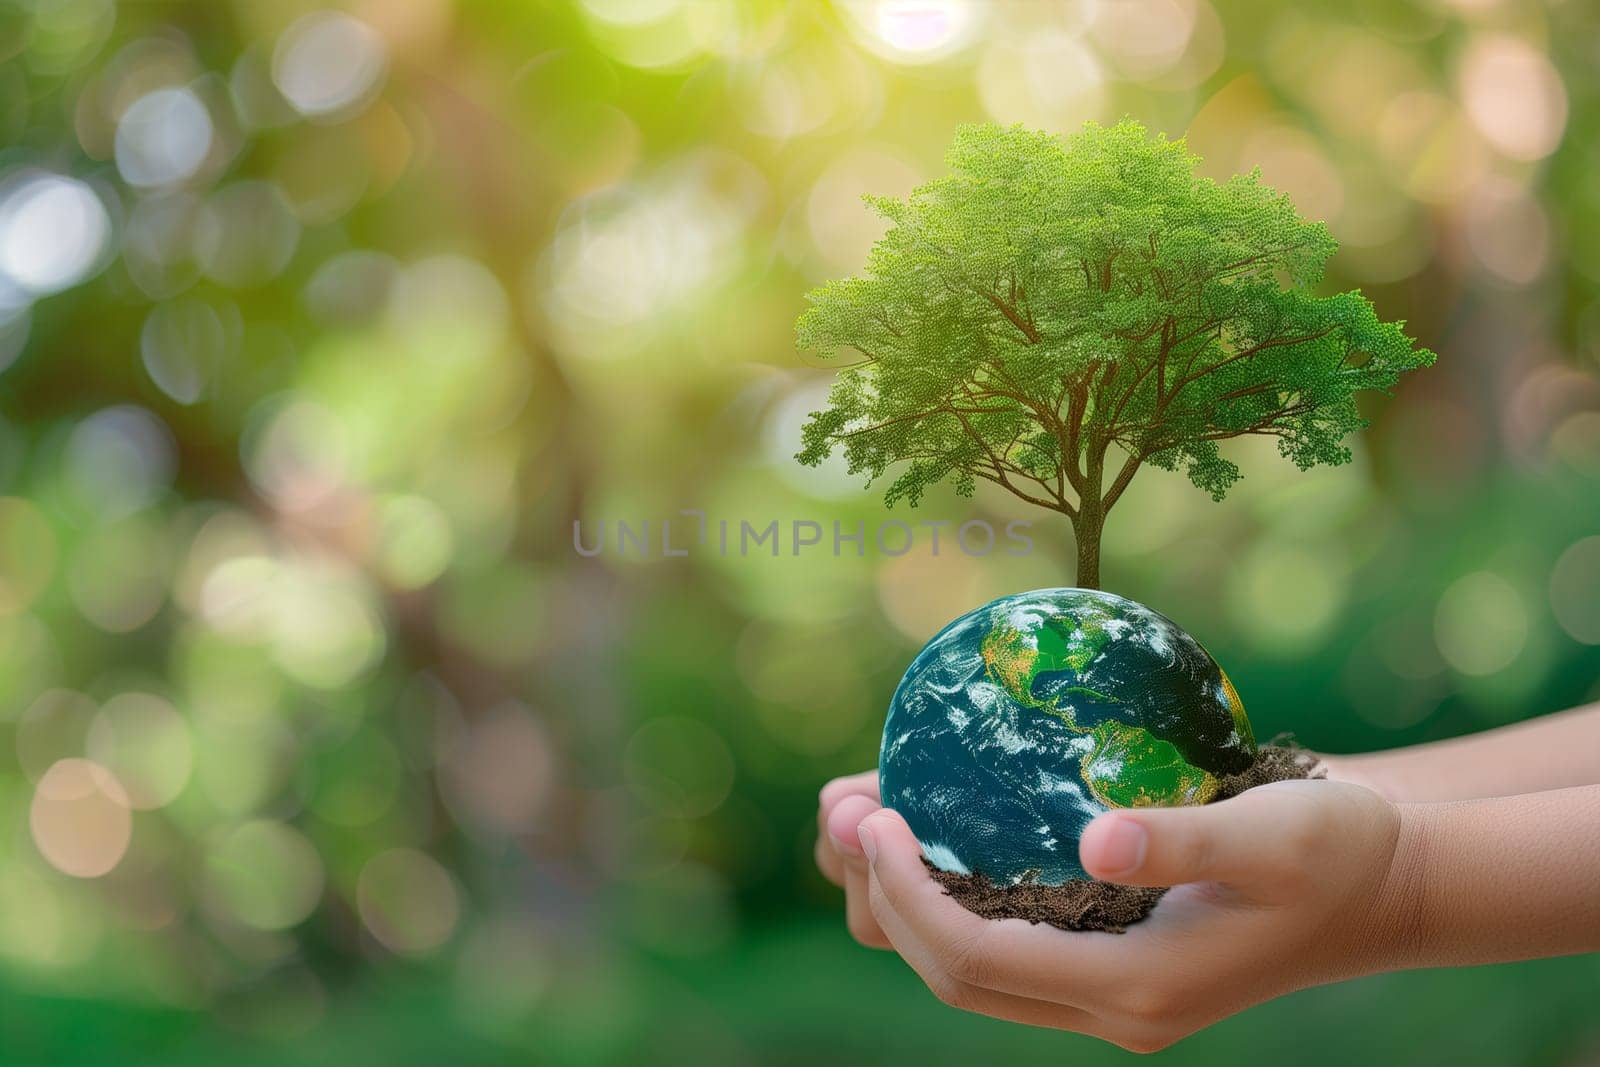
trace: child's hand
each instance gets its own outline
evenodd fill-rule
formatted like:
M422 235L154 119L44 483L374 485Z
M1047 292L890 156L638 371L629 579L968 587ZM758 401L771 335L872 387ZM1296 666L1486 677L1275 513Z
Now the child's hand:
M1402 829L1398 809L1364 788L1335 782L1287 782L1264 786L1218 804L1189 808L1122 810L1102 815L1086 830L1079 849L1085 868L1099 879L1133 885L1174 886L1148 918L1121 936L1068 932L1019 920L985 920L965 910L926 874L917 842L900 816L877 805L876 790L859 779L841 779L825 797L826 831L851 902L851 931L863 942L892 945L945 1003L996 1017L1092 1034L1133 1050L1155 1050L1245 1007L1296 989L1384 969L1405 941L1415 904L1408 906L1395 859ZM854 817L865 854L853 859L839 840Z
M818 831L815 853L817 865L826 878L845 891L847 928L857 941L874 948L893 948L872 914L868 897L868 870L865 855L861 849L857 828L863 819L881 808L877 770L831 780L823 788L819 796Z

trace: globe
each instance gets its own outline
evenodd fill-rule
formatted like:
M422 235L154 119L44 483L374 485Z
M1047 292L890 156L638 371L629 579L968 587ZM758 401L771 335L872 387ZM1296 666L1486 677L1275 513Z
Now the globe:
M896 690L887 717L879 759L882 802L902 814L934 867L963 874L982 873L1000 885L1032 880L1051 885L1087 876L1078 861L1078 840L1089 820L1111 808L1205 803L1217 793L1220 777L1251 765L1257 748L1241 700L1223 670L1196 640L1167 618L1134 601L1096 590L1057 588L1022 593L994 600L947 625L918 653Z

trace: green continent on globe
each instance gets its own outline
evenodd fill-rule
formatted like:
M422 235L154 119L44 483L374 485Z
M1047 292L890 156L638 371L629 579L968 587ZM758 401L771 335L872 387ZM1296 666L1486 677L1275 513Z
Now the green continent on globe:
M1092 734L1096 744L1090 757L1081 762L1080 774L1094 796L1109 807L1206 803L1215 793L1219 784L1215 775L1186 761L1176 747L1139 724L1108 719L1091 727L1079 725L1073 700L1105 706L1120 703L1116 697L1085 684L1066 684L1055 687L1048 700L1035 693L1035 683L1043 676L1071 674L1070 683L1080 683L1093 662L1102 654L1117 628L1117 615L1108 605L1092 601L1079 605L1071 614L1050 615L1028 630L1004 622L987 631L981 643L981 655L990 677L1018 704L1057 717L1075 732ZM1216 668L1231 720L1243 739L1253 747L1253 737L1241 700L1220 667Z
M1110 808L1203 804L1217 795L1221 776L1247 769L1256 754L1255 740L1241 700L1219 665L1195 639L1164 617L1141 605L1097 590L1048 589L1001 598L953 622L923 648L898 687L885 728L879 769L884 802L905 815L930 861L944 870L981 871L1001 882L1033 876L1051 884L1084 875L1076 859L1077 836L1094 816Z
M1171 743L1156 738L1143 728L1109 720L1092 728L1096 746L1081 765L1081 775L1093 796L1108 807L1168 806L1206 803L1216 794L1219 783L1217 777L1186 762Z
M1026 632L1008 624L998 626L988 632L982 641L981 654L992 677L1019 703L1055 713L1074 726L1070 706L1062 707L1055 701L1042 701L1033 694L1034 680L1041 674L1062 671L1082 672L1102 649L1110 636L1104 625L1114 617L1098 605L1088 605L1073 616L1050 616L1036 629ZM1084 686L1069 686L1056 697L1078 695L1095 699L1110 700L1106 695Z

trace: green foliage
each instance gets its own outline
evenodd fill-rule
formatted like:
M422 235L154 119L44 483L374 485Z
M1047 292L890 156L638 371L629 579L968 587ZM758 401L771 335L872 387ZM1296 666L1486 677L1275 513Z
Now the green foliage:
M865 198L892 226L872 250L864 275L832 281L811 292L796 329L800 346L830 354L852 348L862 359L840 372L825 410L812 414L797 459L814 465L839 446L852 470L876 479L903 463L885 498L915 504L929 486L949 478L966 491L978 477L1069 517L1097 551L1100 522L1144 462L1180 472L1219 501L1241 472L1219 452L1218 441L1248 434L1277 436L1282 454L1301 468L1348 461L1345 435L1364 424L1353 401L1357 391L1390 389L1402 373L1435 360L1355 292L1320 298L1312 292L1336 246L1325 225L1300 219L1290 198L1262 184L1256 172L1219 183L1195 175L1196 158L1184 146L1127 121L1109 128L1092 123L1066 140L1020 127L962 126L946 158L951 174L921 186L907 199ZM1107 454L1121 457L1114 474L1106 470Z

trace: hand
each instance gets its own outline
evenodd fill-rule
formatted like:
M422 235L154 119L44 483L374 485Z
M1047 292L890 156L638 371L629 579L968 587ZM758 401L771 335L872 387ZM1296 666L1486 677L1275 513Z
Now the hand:
M886 949L893 947L873 916L868 897L868 870L857 829L863 819L881 809L877 771L873 770L832 780L825 785L819 794L818 831L815 853L817 865L825 877L845 891L847 928L856 940L869 947Z
M1241 1009L1296 989L1386 969L1406 945L1415 909L1404 886L1409 865L1397 861L1402 832L1400 810L1364 788L1336 781L1277 782L1213 805L1190 808L1119 810L1098 817L1084 833L1079 854L1087 871L1104 880L1134 885L1173 886L1150 917L1121 936L1068 932L1019 920L984 920L962 908L926 874L919 845L899 815L878 805L875 792L859 776L829 784L820 817L851 905L851 931L866 944L886 938L945 1003L995 1017L1091 1034L1136 1051L1153 1051ZM857 819L862 856L855 860L841 838L852 817ZM859 914L863 894L870 920Z
M882 807L876 769L830 780L819 793L818 830L814 853L818 868L826 878L845 892L847 929L856 940L867 947L886 949L893 948L871 911L868 893L867 861L860 845L857 829L862 820ZM1336 765L1326 757L1318 756L1316 770L1336 780L1352 781L1387 796L1377 783L1360 777L1342 761Z

